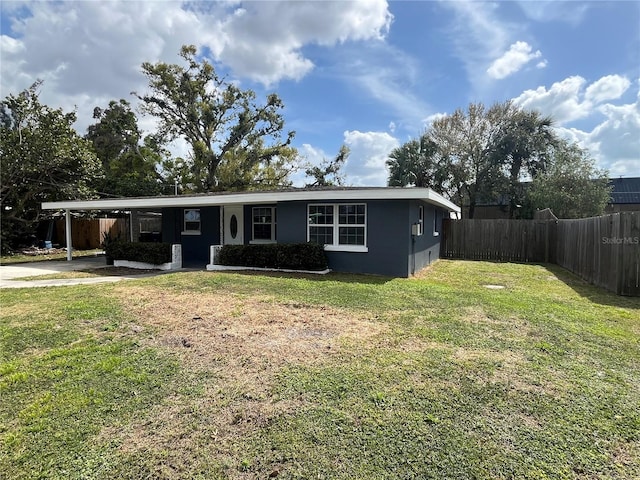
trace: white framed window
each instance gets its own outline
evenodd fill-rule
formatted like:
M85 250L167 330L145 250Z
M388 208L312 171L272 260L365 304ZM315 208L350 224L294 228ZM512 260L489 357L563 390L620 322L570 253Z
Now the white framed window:
M324 245L326 250L349 251L367 251L366 204L309 204L308 209L308 241Z
M276 241L276 207L252 207L252 239L250 243L271 243Z
M184 209L183 214L184 219L183 224L183 235L199 235L201 232L201 224L200 209Z
M424 226L425 222L423 221L425 220L424 213L424 206L420 204L419 209L418 221L419 223L419 235L423 235L424 231Z
M440 222L438 221L438 217L442 218L442 217L439 213L438 209L434 209L434 213L433 218L434 218L433 227L433 236L439 236L440 234Z

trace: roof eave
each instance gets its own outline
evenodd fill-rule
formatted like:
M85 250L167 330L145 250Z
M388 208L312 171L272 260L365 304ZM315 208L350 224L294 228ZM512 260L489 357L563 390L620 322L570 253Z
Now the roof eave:
M428 188L364 188L362 189L328 190L314 190L259 192L248 192L213 195L126 198L110 199L61 201L57 202L44 202L41 207L45 210L58 210L62 209L79 210L123 210L153 208L188 207L198 207L240 204L253 204L274 203L292 201L310 201L335 200L339 201L412 199L421 200L453 212L460 212L460 207Z

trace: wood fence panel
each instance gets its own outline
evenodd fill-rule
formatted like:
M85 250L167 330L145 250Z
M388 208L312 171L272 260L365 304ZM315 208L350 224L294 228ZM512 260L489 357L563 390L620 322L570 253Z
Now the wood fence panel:
M543 262L548 256L547 234L548 230L548 222L533 220L515 220L497 219L493 220L475 219L445 220L443 231L443 241L441 245L441 258L448 258L524 262Z
M128 238L128 221L124 218L112 218L80 219L72 218L71 230L72 232L72 244L73 248L83 250L100 248L103 238L103 234L108 232L114 237L119 235L123 238ZM66 246L65 221L63 218L56 221L56 233L58 241L61 245Z
M617 286L618 294L633 296L640 296L640 212L621 212L621 236L623 240L618 258L620 267L618 276L619 282Z
M586 281L621 295L640 296L640 212L623 212L605 216L582 219L556 220L509 220L501 219L489 220L469 219L444 221L440 257L444 258L520 262L542 262L555 263L578 275Z

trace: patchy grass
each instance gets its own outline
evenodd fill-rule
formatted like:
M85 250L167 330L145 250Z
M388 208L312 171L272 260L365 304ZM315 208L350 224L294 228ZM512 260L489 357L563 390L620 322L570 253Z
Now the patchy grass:
M631 479L640 477L640 299L617 297L587 285L558 268L528 265L441 261L413 280L347 275L312 276L244 273L181 272L114 285L0 292L0 469L10 478L439 478ZM502 285L504 289L488 289L485 285Z
M23 254L6 255L0 256L0 265L5 265L23 263L27 263L56 260L67 260L67 255L66 251L62 252L55 248L55 253L47 253L47 250L38 250L36 254L27 255ZM72 258L93 257L103 253L103 250L99 249L95 249L91 250L73 250L72 254Z
M117 267L107 266L105 267L95 268L83 270L78 270L63 272L58 272L49 274L37 275L17 278L17 280L24 281L60 279L91 278L109 276L132 276L154 274L165 273L155 269L138 269L126 267Z

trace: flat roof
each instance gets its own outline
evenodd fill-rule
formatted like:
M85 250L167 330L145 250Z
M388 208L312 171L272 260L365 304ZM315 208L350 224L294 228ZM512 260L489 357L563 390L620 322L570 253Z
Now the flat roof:
M453 212L461 212L459 207L439 194L428 188L404 187L333 187L329 188L317 188L240 192L226 192L172 196L130 197L113 199L75 200L51 202L42 202L42 210L58 210L62 209L77 210L113 210L150 209L172 207L198 207L243 204L258 204L297 201L350 201L373 200L396 200L405 199L422 200L426 202Z

